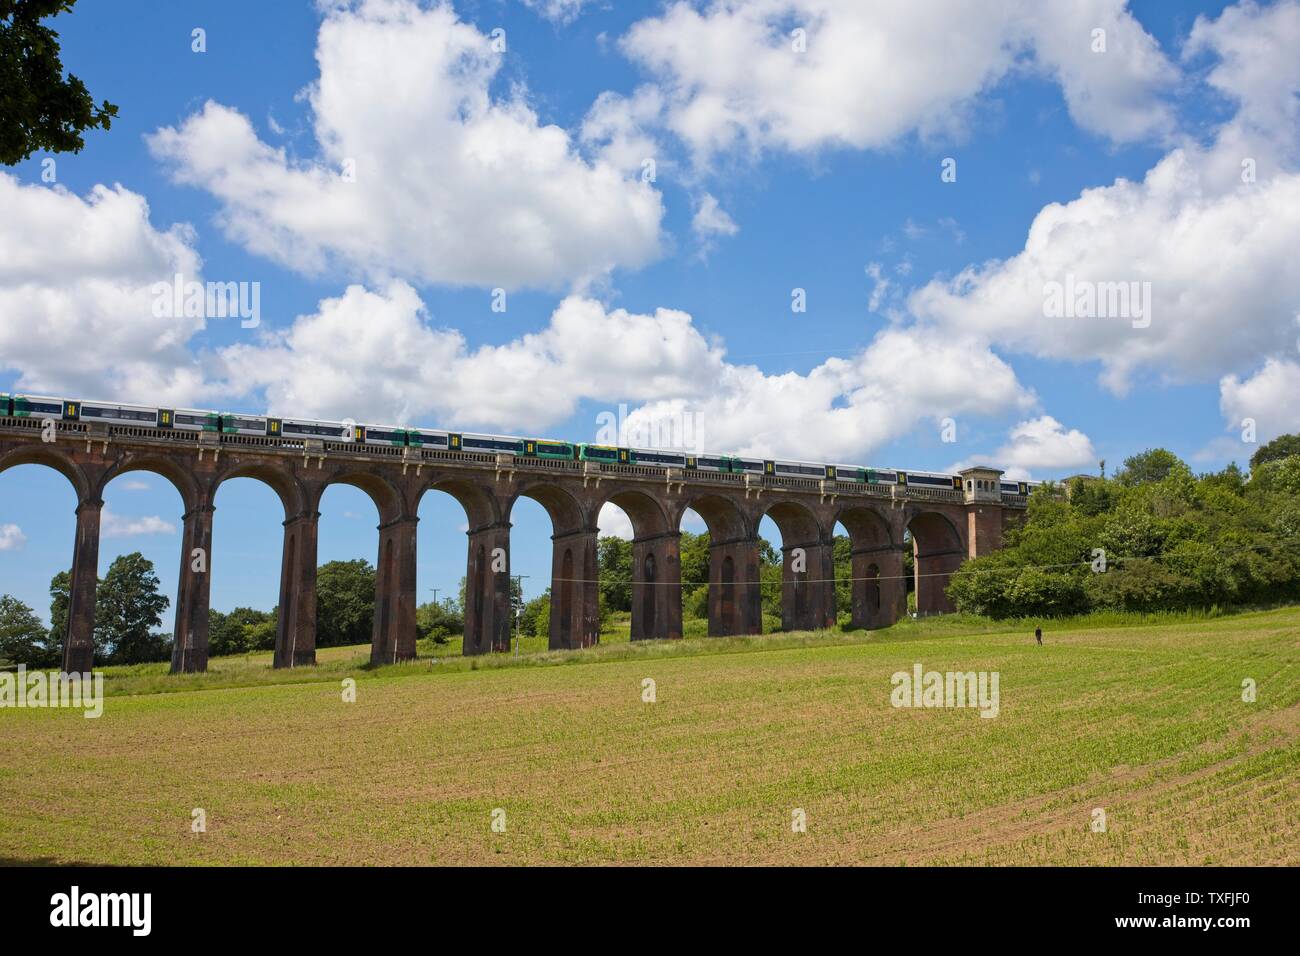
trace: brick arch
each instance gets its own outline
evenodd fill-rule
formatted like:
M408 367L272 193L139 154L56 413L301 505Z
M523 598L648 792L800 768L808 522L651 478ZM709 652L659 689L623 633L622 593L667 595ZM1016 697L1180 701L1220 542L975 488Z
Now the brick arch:
M637 489L623 489L614 491L596 500L593 510L597 517L605 504L613 504L622 509L630 518L635 538L643 538L675 531L669 509L659 497Z
M782 577L782 628L787 631L829 628L836 624L836 598L834 578L833 535L822 523L818 516L810 507L798 502L778 500L766 507L762 513L773 520L781 533L783 562Z
M670 525L679 528L687 509L694 510L704 521L713 543L752 537L757 533L757 522L751 519L744 508L729 496L712 493L704 493L686 497L676 502L674 507L669 511Z
M210 506L212 489L209 484L203 484L176 459L163 455L139 455L129 452L111 465L100 475L94 496L102 500L104 491L109 483L124 475L136 472L146 472L166 479L180 495L185 514L201 506Z
M510 499L506 510L509 515L519 497L527 497L542 505L552 522L551 602L548 645L553 650L574 649L595 645L599 638L599 621L596 511L589 509L578 496L550 480L522 484Z
M835 517L848 533L851 553L850 608L850 627L871 629L887 627L897 622L906 612L907 581L904 576L902 528L892 525L890 512L866 504L849 504L840 508Z
M59 473L69 481L76 497L76 528L73 547L69 588L68 628L63 637L62 671L84 673L92 671L94 658L93 630L95 622L100 518L103 502L99 494L99 476L78 464L69 452L56 443L18 445L0 453L0 473L24 464L41 465Z
M704 519L710 536L708 613L708 632L710 636L757 634L762 632L759 547L757 535L758 519L731 496L708 492L687 497L677 502L672 514L677 527L688 507Z
M682 635L682 598L680 568L680 532L672 520L670 509L661 498L638 489L624 489L611 492L595 507L597 515L604 503L613 503L627 514L633 527L631 588L631 639L679 639Z
M507 520L498 498L482 484L466 479L453 476L435 476L421 486L416 493L412 512L417 514L421 503L430 491L442 492L452 497L463 507L471 534L475 529L494 525Z
M917 507L908 509L907 529L911 534L914 559L914 580L918 614L951 612L955 609L945 593L951 575L960 565L967 555L966 539L960 524L943 511Z
M256 462L236 462L219 471L212 483L211 495L214 502L221 486L228 481L241 478L248 478L269 487L278 497L283 507L286 521L309 510L314 510L319 501L312 501L300 481L287 469Z
M505 510L507 521L519 497L526 497L540 504L547 512L555 535L566 535L594 529L598 508L589 513L577 496L559 484L548 482L535 482L521 485L507 503Z
M328 477L318 487L315 502L318 509L320 498L330 486L342 484L356 488L366 493L377 509L381 526L405 519L414 520L415 516L407 513L403 494L387 478L369 471L361 471L343 470Z
M416 512L429 491L450 494L464 509L467 525L466 587L464 612L463 653L469 655L507 651L510 645L512 618L509 554L510 546L509 502L504 504L487 484L459 476L437 474L420 486L415 495L414 506Z
M26 464L35 464L50 468L64 476L71 484L79 502L86 500L96 493L96 483L72 457L55 443L37 445L20 445L0 453L0 473L15 467Z

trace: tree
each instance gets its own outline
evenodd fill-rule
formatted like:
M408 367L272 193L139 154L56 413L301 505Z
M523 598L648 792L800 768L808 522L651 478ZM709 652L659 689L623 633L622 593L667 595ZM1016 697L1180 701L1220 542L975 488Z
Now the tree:
M161 615L170 604L169 598L158 592L158 580L152 563L138 551L115 558L97 591L95 637L97 647L107 652L112 662L129 664L167 659L167 638L152 631L161 625Z
M50 584L51 605L50 610L51 625L49 630L51 641L61 643L66 635L68 627L68 619L70 604L70 593L71 571L63 571L55 575Z
M1286 434L1278 437L1260 447L1251 457L1250 464L1252 472L1265 463L1284 459L1288 457L1300 455L1300 434Z
M683 589L683 619L707 619L707 609L709 572L708 567L710 540L708 532L697 534L682 531L679 538L680 572Z
M278 609L270 613L246 607L237 607L227 614L213 610L209 610L209 651L212 656L239 654L273 647L278 619ZM270 642L265 641L269 626Z
M1259 463L1247 481L1235 465L1198 477L1169 452L1158 449L1130 458L1117 479L1079 482L1065 499L1035 489L1024 520L1007 529L1004 549L964 563L946 591L959 610L999 617L1062 615L1100 609L1147 611L1236 606L1300 599L1300 551L1294 544L1300 533L1300 456L1292 455Z
M250 650L269 650L274 648L277 636L278 624L278 610L269 614L261 611L262 619L248 623L243 626L243 640L246 647Z
M519 620L519 631L526 636L549 637L550 599L550 590L546 589L541 595L526 603L522 608Z
M605 536L598 539L597 550L597 561L599 585L599 597L602 614L612 611L631 611L631 581L639 575L644 575L644 569L637 569L634 574L631 542L614 536Z
M333 561L320 566L317 576L317 645L322 647L369 643L372 638L374 615L376 577L374 568L363 558L350 561Z
M1122 469L1115 477L1124 485L1130 486L1144 483L1162 481L1177 466L1182 464L1174 454L1163 448L1150 449L1126 459Z
M71 10L76 0L0 0L0 164L13 165L28 158L34 151L77 152L84 146L83 131L96 128L109 129L119 109L105 100L97 107L83 82L70 73L65 77L60 57L59 34L39 21Z
M31 667L46 666L46 628L31 608L18 599L4 594L0 599L0 661L15 664L25 664Z
M464 633L464 620L453 602L449 600L443 603L431 602L418 606L416 610L417 635L420 639L429 638L438 644L446 644L452 635Z

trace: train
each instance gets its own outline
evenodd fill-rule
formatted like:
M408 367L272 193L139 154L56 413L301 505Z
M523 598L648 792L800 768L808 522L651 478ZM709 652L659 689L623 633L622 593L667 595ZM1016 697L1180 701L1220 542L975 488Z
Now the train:
M0 392L0 415L21 418L53 418L64 421L94 422L175 431L208 432L220 435L245 435L292 441L314 439L374 447L424 448L452 452L509 454L517 457L695 471L792 479L831 480L868 485L900 486L962 491L962 479L959 475L861 466L629 447L545 439L458 432L403 426L274 417L196 409L156 407ZM1026 498L1036 483L1023 481L1002 481L1001 493Z

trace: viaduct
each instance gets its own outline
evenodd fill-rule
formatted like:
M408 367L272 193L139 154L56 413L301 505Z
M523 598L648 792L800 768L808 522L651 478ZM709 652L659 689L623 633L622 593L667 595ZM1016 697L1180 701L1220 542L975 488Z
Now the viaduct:
M782 622L785 629L829 628L837 622L832 543L837 521L848 531L852 546L851 623L864 629L888 626L905 614L904 533L910 531L919 611L952 610L943 589L962 560L1000 548L1005 527L1023 514L1023 499L1002 495L997 469L975 468L962 472L964 490L855 484L841 481L739 475L414 448L360 447L353 444L188 432L81 422L56 422L51 430L36 419L0 417L0 471L28 462L50 466L72 482L78 503L63 670L78 673L91 670L103 488L121 473L146 470L170 480L182 497L184 513L172 672L204 671L207 665L211 543L216 491L227 480L244 476L265 482L278 494L285 512L275 667L315 664L318 504L328 485L352 484L370 495L380 513L372 661L386 664L416 657L416 528L421 497L432 488L450 494L464 507L468 521L464 654L508 651L511 633L509 560L511 507L521 495L541 503L553 522L550 648L582 648L598 641L597 516L606 501L622 507L634 526L631 639L679 638L683 634L678 529L688 507L702 517L710 534L708 632L711 636L761 633L758 524L765 515L777 523L783 542Z

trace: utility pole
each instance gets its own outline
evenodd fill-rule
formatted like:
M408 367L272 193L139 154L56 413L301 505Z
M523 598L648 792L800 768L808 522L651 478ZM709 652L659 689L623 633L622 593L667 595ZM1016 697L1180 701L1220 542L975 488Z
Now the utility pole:
M514 608L513 621L515 640L514 655L518 658L520 650L521 639L519 631L519 622L522 610L522 579L531 576L527 575L513 575L512 577L518 585L520 597L520 605ZM514 591L512 587L510 596L511 604L514 605Z

